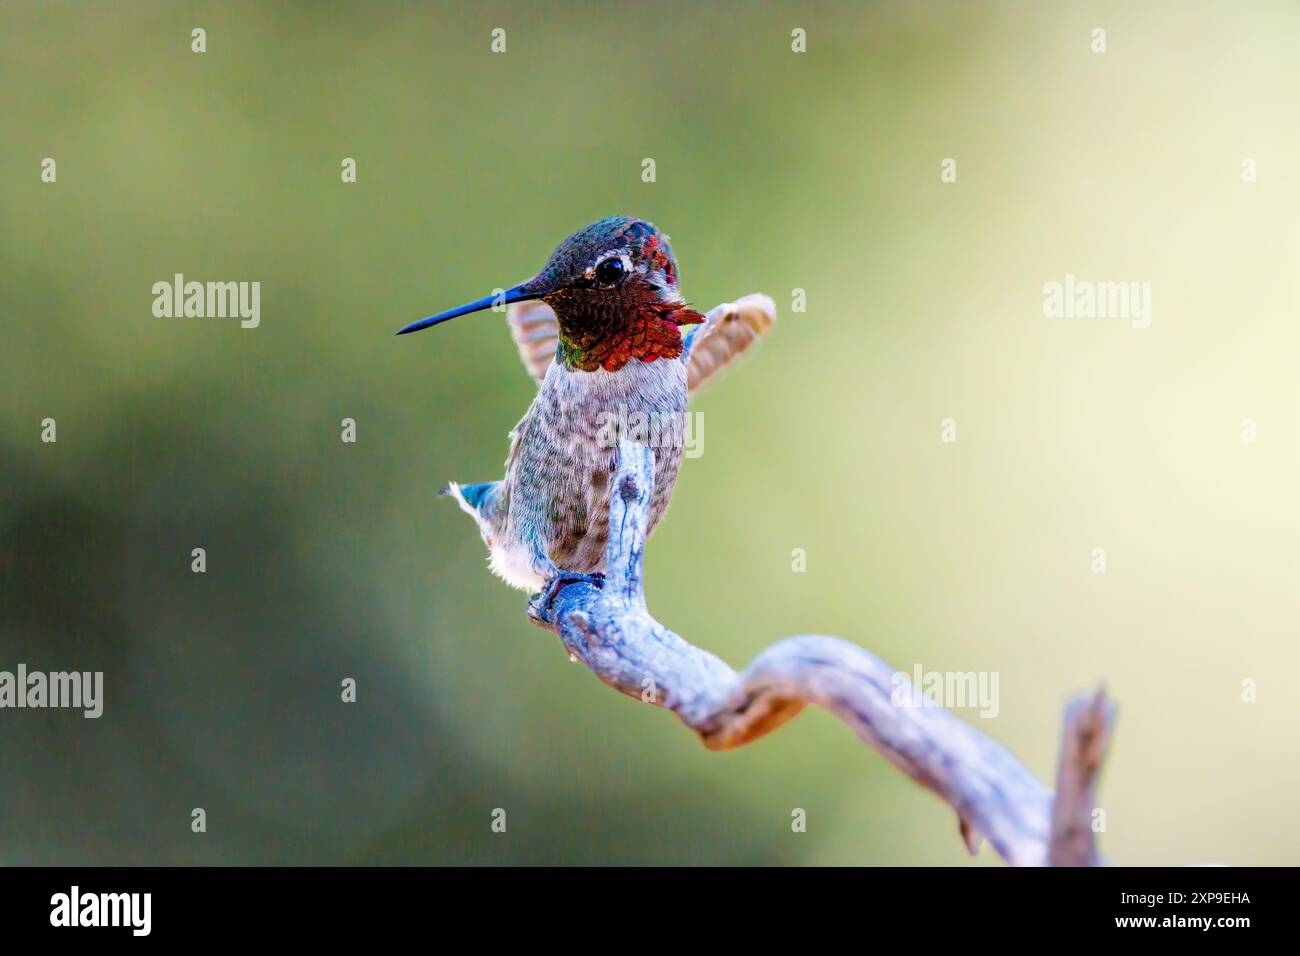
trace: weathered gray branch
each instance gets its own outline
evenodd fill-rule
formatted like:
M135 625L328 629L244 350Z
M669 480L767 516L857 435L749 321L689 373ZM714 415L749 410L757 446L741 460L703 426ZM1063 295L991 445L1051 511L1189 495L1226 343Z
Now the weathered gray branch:
M1100 692L1075 698L1068 706L1055 798L1004 748L940 706L920 705L904 675L855 644L834 637L800 636L778 642L761 653L740 675L715 655L699 649L656 621L646 608L642 583L642 557L653 470L653 450L623 439L611 497L607 573L603 588L578 580L555 591L548 607L537 600L528 609L536 622L557 632L568 652L613 688L675 712L713 750L729 749L753 741L796 716L805 705L814 704L831 711L899 769L947 802L957 813L961 832L973 854L982 836L1012 865L1095 865L1098 861L1091 821L1096 781L1114 717L1114 705Z

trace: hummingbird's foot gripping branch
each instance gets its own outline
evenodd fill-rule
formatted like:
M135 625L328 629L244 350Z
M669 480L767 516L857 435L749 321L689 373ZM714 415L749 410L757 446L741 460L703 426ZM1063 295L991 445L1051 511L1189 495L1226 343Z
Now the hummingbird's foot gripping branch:
M529 605L535 622L556 631L571 657L586 664L600 679L621 692L672 711L713 750L739 747L782 725L810 703L830 710L904 773L948 803L958 815L961 834L973 854L983 837L1012 865L1098 865L1092 821L1097 778L1116 710L1102 691L1074 698L1067 708L1055 795L1040 783L1005 748L941 707L898 704L899 672L855 644L833 637L799 636L769 646L739 675L718 657L696 647L656 621L647 611L642 584L642 554L654 473L653 450L623 438L611 498L605 586L579 580L556 589L548 603Z

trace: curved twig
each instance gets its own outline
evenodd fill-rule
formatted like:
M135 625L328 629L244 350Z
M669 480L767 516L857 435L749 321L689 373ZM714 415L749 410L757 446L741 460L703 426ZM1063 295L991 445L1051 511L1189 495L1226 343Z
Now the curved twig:
M1101 691L1074 699L1068 708L1056 799L1005 748L943 708L928 703L918 707L907 677L855 644L834 637L802 636L783 640L764 650L742 674L657 622L647 611L642 584L642 556L654 464L653 449L622 439L611 501L604 588L580 581L561 588L548 607L529 605L533 621L557 632L569 654L617 690L672 711L713 750L739 747L773 730L811 703L831 711L904 773L939 796L955 810L968 848L975 853L982 835L1012 865L1095 865L1098 861L1091 822L1096 779L1114 717L1114 706Z

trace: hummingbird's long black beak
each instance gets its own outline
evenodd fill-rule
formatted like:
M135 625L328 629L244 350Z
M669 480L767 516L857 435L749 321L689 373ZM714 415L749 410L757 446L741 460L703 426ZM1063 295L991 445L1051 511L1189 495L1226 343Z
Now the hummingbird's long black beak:
M531 283L523 283L501 293L489 296L417 321L399 330L396 334L402 335L422 330L453 318L491 308L498 305L531 300L540 298L545 292L537 291L528 291L525 287Z

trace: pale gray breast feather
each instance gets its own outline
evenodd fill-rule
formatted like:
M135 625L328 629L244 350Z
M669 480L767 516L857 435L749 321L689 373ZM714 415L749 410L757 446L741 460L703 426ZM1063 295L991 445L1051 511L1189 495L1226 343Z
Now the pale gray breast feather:
M623 402L639 407L650 406L669 409L683 407L686 389L686 370L682 363L662 360L647 363L634 359L617 372L597 371L593 372L567 371L557 364L551 365L543 382L542 391L559 404L582 407L607 407Z

